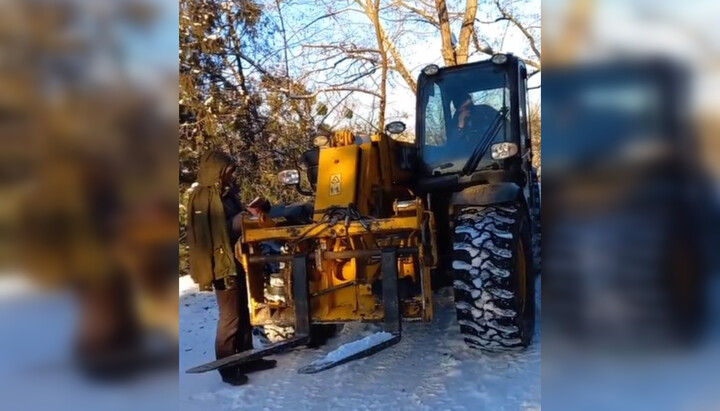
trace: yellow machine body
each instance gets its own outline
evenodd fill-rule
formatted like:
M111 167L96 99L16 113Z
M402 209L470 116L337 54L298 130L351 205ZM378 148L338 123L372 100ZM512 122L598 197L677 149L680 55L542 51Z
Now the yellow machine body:
M288 226L279 221L245 215L243 222L243 236L236 246L236 254L242 263L247 274L251 321L255 325L292 325L295 317L291 288L292 270L290 263L277 262L274 284L286 290L286 298L270 302L264 293L268 286L266 264L261 255L261 244L270 241L284 245L285 252L308 254L307 270L310 298L310 315L312 323L334 323L352 321L382 321L384 317L382 299L377 289L382 276L381 263L378 251L382 249L416 250L413 255L398 254L398 283L403 284L400 302L402 319L430 321L433 317L430 272L437 260L434 217L404 185L414 176L394 161L399 150L413 147L408 143L397 142L381 134L362 139L345 130L334 134L328 145L319 149L319 165L313 216L314 224ZM327 211L338 207L350 207L365 218L361 221L329 221Z
M320 150L318 178L315 203L316 219L327 207L352 204L356 204L358 191L358 176L361 148L353 144L345 146Z

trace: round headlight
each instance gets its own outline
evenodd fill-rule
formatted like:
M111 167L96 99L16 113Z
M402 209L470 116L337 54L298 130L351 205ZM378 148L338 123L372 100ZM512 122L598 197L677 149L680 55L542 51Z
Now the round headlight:
M491 150L491 155L493 159L498 160L506 159L515 155L519 152L516 143L505 142L492 145Z
M317 147L321 147L327 145L329 140L327 136L321 135L319 135L314 137L313 141L313 145Z
M504 64L506 63L508 58L507 55L503 54L496 54L492 56L491 61L495 64Z
M385 127L385 131L389 134L399 134L406 130L406 125L401 121L393 121L395 122L388 123Z
M439 70L439 66L438 66L434 64L430 64L423 68L422 71L425 75L431 76L437 74Z
M277 176L278 180L281 184L290 185L294 185L300 183L300 176L298 170L294 169L290 169L279 172Z

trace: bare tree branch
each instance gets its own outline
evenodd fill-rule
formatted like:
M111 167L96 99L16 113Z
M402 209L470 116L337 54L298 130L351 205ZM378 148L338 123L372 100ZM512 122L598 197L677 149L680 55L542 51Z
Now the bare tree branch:
M474 31L472 38L475 47L477 51L490 56L497 53L499 51L494 50L486 41L485 44L481 44L479 36ZM522 58L523 62L527 65L533 67L537 70L532 74L534 74L540 71L540 63L530 59Z
M321 124L325 122L325 121L335 109L343 103L347 98L351 96L353 92L349 92L342 98L330 109L328 111L318 123L319 124Z
M415 80L407 68L401 55L383 27L379 20L375 21L371 18L372 21L382 40L387 51L392 56L396 70L402 77L413 92L416 93L417 87ZM365 6L362 2L362 0L355 0L365 11L369 18L372 14Z
M267 76L271 78L275 78L275 76L271 73L266 70L257 63L251 58L246 55L241 51L236 49L235 53L233 55L245 61L249 64L256 70L262 74Z
M476 32L472 32L472 39L475 47L477 51L481 52L488 55L492 55L496 53L495 52L491 46L486 42L483 44L480 43L480 39Z
M485 21L487 20L481 20L477 18L476 17L475 22L482 24L492 24L505 20L503 17L500 17L493 20Z
M541 59L541 53L537 46L536 41L534 37L524 25L501 5L499 0L493 0L498 10L501 14L503 19L507 20L518 28L526 38L528 41L530 46L539 62Z
M299 32L303 31L311 26L315 23L326 18L333 17L346 11L354 11L354 9L350 8L345 8L347 9L343 9L330 12L318 17L314 19L303 27Z
M401 7L405 8L422 17L428 23L440 29L440 24L437 18L427 11L427 10L415 7L402 0L398 0L396 4Z
M312 93L304 95L290 95L290 90L279 90L288 94L288 98L293 99L312 99L323 93L342 91L355 92L367 94L379 97L381 96L376 92L360 88L346 87L330 87L316 90Z
M367 48L349 48L343 45L331 45L309 44L305 44L301 46L305 48L328 49L336 49L348 54L353 53L381 53L380 50Z
M280 0L275 0L281 27L283 42L283 48L285 68L285 75L287 79L288 83L288 87L290 87L290 75L289 71L288 48L288 43L284 21L280 4Z

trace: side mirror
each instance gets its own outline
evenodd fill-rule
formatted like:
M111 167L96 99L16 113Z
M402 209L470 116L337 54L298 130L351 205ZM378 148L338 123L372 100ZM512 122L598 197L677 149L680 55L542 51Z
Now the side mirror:
M385 127L385 132L389 134L399 134L406 130L406 124L401 121L393 121L395 122L388 123Z
M287 169L289 170L284 170L278 173L277 178L280 183L286 185L296 185L300 183L300 176L298 170L294 169Z

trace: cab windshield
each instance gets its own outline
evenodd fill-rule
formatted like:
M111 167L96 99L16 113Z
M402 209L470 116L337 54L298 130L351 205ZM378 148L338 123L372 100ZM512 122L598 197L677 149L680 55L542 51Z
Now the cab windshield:
M440 73L430 78L422 85L421 92L422 104L420 109L421 125L417 131L423 147L423 162L427 173L436 175L460 172L465 164L484 136L491 138L491 144L507 141L511 141L509 119L507 115L510 96L506 74L501 66L489 65L450 72ZM489 150L483 156L477 168L483 168L493 163ZM494 123L499 122L500 126L492 136L488 134Z

